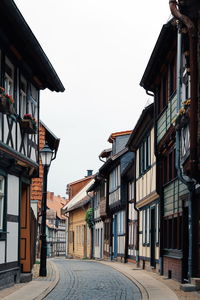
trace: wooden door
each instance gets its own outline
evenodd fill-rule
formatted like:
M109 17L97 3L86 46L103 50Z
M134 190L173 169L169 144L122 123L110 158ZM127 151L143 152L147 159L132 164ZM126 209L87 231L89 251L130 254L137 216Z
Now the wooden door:
M22 272L31 272L31 268L30 249L30 186L26 184L22 183L21 190L21 201L20 222L20 250L21 268Z

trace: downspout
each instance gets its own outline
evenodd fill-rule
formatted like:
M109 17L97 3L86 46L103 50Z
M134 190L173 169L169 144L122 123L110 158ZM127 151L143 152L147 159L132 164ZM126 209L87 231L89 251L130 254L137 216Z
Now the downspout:
M69 250L69 217L68 213L64 213L64 215L66 218L66 250L65 253L66 251L65 255L67 259L68 258Z
M169 2L170 9L173 16L180 21L184 23L188 30L189 39L190 45L190 57L191 79L191 95L190 118L191 122L190 123L190 159L191 175L195 174L196 165L197 161L196 162L197 132L197 125L196 127L197 119L197 104L196 81L196 68L194 64L194 60L196 60L195 41L194 39L196 36L194 25L190 19L186 16L182 15L177 8L177 1L171 0ZM178 178L187 186L189 191L188 208L188 226L189 238L188 261L188 279L190 283L192 278L194 269L193 266L193 218L192 214L193 210L193 201L196 181L193 179L183 175L183 172L180 160L180 143L181 133L180 129L176 131L176 166ZM178 27L177 48L177 113L178 115L181 105L181 96L182 74L182 36L180 28L180 24Z
M139 267L139 210L136 206L136 159L137 159L136 155L136 151L133 150L135 149L132 150L134 154L134 208L137 214L137 231L136 235L137 235L135 250L136 250L136 266Z
M99 155L99 160L104 163L107 162L102 159L101 158Z
M197 39L196 41L197 36L196 29L193 22L190 19L190 18L180 13L179 9L177 8L178 4L175 0L170 0L169 3L170 9L173 16L185 25L188 31L189 41L190 62L191 86L191 93L190 116L190 120L192 120L192 122L190 122L190 167L192 176L193 178L196 174L197 168L197 121L198 123L197 115L197 111L198 107L197 102L197 50Z

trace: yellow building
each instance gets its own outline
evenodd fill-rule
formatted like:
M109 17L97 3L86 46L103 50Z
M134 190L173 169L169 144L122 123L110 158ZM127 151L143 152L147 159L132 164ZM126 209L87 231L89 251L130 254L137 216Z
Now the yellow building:
M66 236L66 257L81 258L92 258L92 240L91 238L92 234L86 222L86 214L87 210L91 207L91 198L90 194L87 194L87 189L92 185L94 181L93 176L88 176L86 181L84 177L84 185L79 190L62 209L62 213L67 217ZM83 180L79 180L78 183L82 182Z
M87 209L90 207L90 197L86 196L78 202L71 207L67 212L69 213L68 222L68 256L72 256L74 258L90 258L91 254L91 233L89 228L85 220L86 214Z

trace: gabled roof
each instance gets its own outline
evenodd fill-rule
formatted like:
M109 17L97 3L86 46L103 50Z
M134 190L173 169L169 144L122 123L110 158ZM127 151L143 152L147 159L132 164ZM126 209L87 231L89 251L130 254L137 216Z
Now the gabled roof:
M45 133L45 138L49 146L53 151L54 149L56 153L57 151L59 146L60 140L61 139L57 138L55 134L40 120L40 124L44 127L46 132Z
M61 219L65 219L66 218L62 215L61 214L61 210L66 203L67 200L66 199L59 196L55 196L54 193L48 192L47 195L47 208L51 210L53 213L53 211L55 212L57 217Z
M88 183L71 199L62 209L63 214L64 213L69 211L69 209L70 209L76 204L87 196L87 191L89 188L94 182L94 176L92 176L92 177Z
M101 174L105 174L111 170L119 161L120 157L121 157L126 153L128 152L128 148L127 147L123 149L119 152L111 157L100 167L99 172L100 176Z
M154 93L154 86L155 78L159 73L158 74L159 69L165 60L165 58L169 50L172 46L173 41L177 40L176 39L176 26L173 25L174 19L171 19L167 24L163 25L163 26L153 50L148 63L145 70L141 80L140 85L146 90L153 91Z
M152 103L143 109L143 110L130 137L128 141L126 146L132 151L135 151L136 147L137 148L147 131L151 129L153 125L154 106L154 103Z
M83 207L90 202L91 198L90 197L86 195L85 197L80 200L72 206L69 208L68 208L67 212L69 212L79 208Z
M18 58L20 65L24 71L28 72L32 79L37 85L38 89L43 89L47 88L53 91L59 92L63 92L65 90L63 85L57 74L45 53L39 43L35 36L26 22L13 0L1 0L0 3L1 18L0 19L0 35L1 39L6 47L10 51Z

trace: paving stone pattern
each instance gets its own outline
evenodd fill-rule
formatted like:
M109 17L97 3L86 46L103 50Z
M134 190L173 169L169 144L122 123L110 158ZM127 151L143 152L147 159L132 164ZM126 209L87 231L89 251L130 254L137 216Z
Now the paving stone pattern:
M60 280L58 284L55 288L44 300L53 300L57 299L62 300L64 299L77 300L141 300L141 294L137 286L135 285L127 278L122 274L115 270L110 267L92 261L76 260L69 260L59 259L54 261L59 269L60 275Z

